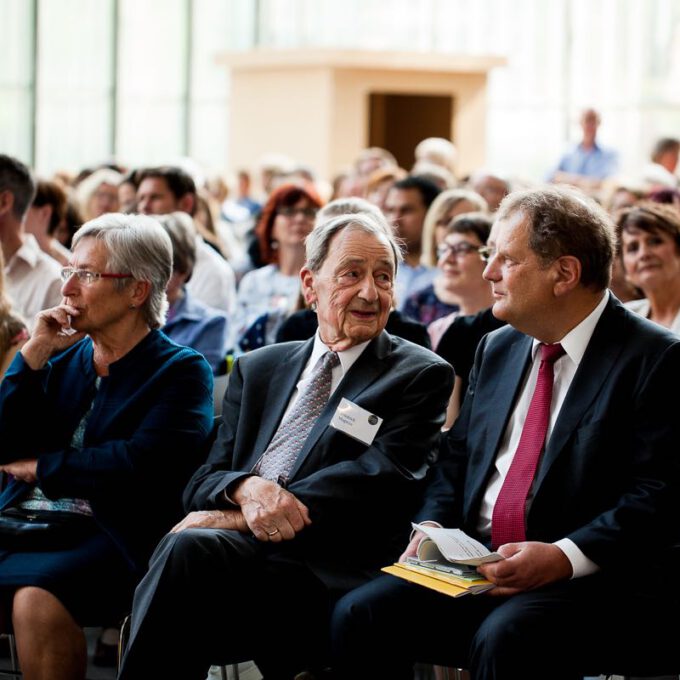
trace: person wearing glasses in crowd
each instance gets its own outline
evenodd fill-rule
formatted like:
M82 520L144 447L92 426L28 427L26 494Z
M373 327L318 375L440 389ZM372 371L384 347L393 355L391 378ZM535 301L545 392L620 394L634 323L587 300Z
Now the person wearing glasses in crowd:
M492 314L493 295L490 285L483 277L483 272L494 251L491 217L482 213L470 213L457 216L449 226L448 233L439 249L441 267L449 289L460 300L460 310L433 322L427 327L435 352L453 366L456 373L452 395L449 401L444 429L449 429L457 418L468 384L468 379L478 344L485 334L506 324Z
M457 316L471 315L491 306L493 299L489 283L482 278L485 264L480 250L486 243L491 229L492 219L484 213L466 213L454 218L447 228L445 237L437 249L439 274L438 279L440 289L458 301L456 310L431 322L428 327L433 348L436 348L443 334Z
M232 345L239 341L242 335L265 313L286 310L292 311L298 299L300 291L300 280L299 273L305 262L305 239L313 227L316 214L321 205L321 201L312 188L286 184L274 191L265 205L255 231L259 248L259 255L264 266L246 273L241 280L237 297L237 308L233 328Z
M421 264L428 267L438 266L439 257L438 250L448 232L448 226L454 218L465 213L478 212L487 212L487 205L483 198L474 192L464 189L450 189L441 192L434 200L426 215L423 228ZM438 319L457 311L459 307L458 300L454 292L450 290L447 279L440 267L433 283L409 297L404 304L404 313L427 326Z
M459 347L457 342L452 348L449 344L445 353L438 350L438 346L444 334L456 318L477 314L494 303L490 284L482 276L486 264L483 257L486 253L483 249L489 236L492 222L490 217L483 213L467 213L454 218L447 228L447 233L438 249L438 266L440 270L441 287L458 300L459 308L449 314L434 321L427 326L433 349L441 356L452 364L456 373L454 388L447 412L446 428L450 427L458 412L462 396L462 380L459 374L457 351Z
M0 497L2 516L26 521L37 516L48 527L38 536L0 534L0 624L12 621L23 677L74 680L85 677L86 645L82 627L121 618L131 607L132 594L157 541L181 514L181 491L196 467L212 425L212 373L204 358L192 349L177 346L158 330L164 322L167 305L165 289L172 272L172 245L163 228L151 217L108 214L86 224L76 233L70 265L61 270L63 303L38 313L32 335L12 362L0 387L0 468L11 480ZM27 414L35 414L35 427L26 427Z

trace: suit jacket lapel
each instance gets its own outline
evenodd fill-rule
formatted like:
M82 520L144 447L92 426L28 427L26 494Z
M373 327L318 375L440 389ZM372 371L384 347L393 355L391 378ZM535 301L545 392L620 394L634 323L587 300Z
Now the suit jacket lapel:
M351 401L377 379L386 369L384 359L391 351L391 342L389 334L383 332L369 344L338 385L315 423L294 464L289 477L290 479L294 477L315 445L328 426L342 398L346 398Z
M564 401L539 467L535 483L536 490L586 412L590 407L615 365L625 343L625 319L622 306L617 300L611 297L596 327Z
M478 497L485 489L497 456L499 447L513 409L526 372L531 355L532 339L526 335L518 334L507 355L503 357L503 364L496 369L498 373L493 383L493 388L487 393L480 384L477 396L483 409L488 409L488 423L482 444L481 457L477 463L471 461L466 480L472 484L465 495L465 515L477 505Z
M265 404L254 451L256 455L254 460L258 460L260 456L266 449L280 423L301 374L313 350L314 337L303 344L296 347L287 355L283 356L277 368L271 377L266 394L263 398Z

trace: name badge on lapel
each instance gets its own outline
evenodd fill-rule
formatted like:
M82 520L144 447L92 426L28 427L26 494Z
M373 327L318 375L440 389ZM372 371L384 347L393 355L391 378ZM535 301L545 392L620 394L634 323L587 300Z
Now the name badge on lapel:
M330 423L333 427L341 431L367 445L371 444L384 419L375 415L346 399L343 397Z

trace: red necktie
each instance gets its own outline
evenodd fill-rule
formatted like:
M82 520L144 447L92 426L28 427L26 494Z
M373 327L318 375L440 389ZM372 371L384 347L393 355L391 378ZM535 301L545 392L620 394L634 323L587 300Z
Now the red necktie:
M493 550L504 543L526 541L525 520L525 507L527 498L545 442L549 422L553 388L554 362L565 353L560 343L551 345L540 344L541 358L537 381L516 452L493 509L492 518L492 544Z

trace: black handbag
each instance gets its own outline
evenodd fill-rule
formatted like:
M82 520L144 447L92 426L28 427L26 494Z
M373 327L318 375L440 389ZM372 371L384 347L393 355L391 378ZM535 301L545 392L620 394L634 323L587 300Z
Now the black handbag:
M94 521L92 517L73 513L56 511L27 510L20 508L8 508L0 512L0 547L21 549L34 548L51 548L57 545L67 545L77 540L94 527Z

